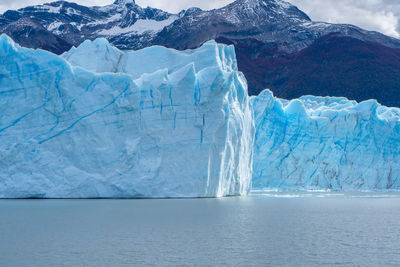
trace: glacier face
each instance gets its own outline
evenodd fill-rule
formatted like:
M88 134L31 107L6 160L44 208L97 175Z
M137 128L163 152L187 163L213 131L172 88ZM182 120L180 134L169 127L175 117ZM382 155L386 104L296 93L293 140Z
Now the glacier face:
M215 41L209 41L199 48L193 50L179 51L172 49L167 49L161 46L154 46L135 51L122 51L110 45L105 38L99 38L93 41L88 40L84 42L77 48L74 47L69 51L61 56L74 66L82 67L93 72L100 73L112 72L113 73L127 73L135 79L140 78L143 74L150 73L163 69L170 74L190 64L193 64L196 72L202 71L204 69L212 67L217 67L226 72L236 72L238 68L236 58L234 47L217 44ZM241 79L241 83L246 83L245 79Z
M0 198L108 198L161 197L217 197L246 194L250 188L251 181L254 128L251 108L244 76L238 71L233 47L209 42L197 50L180 52L161 47L153 47L134 52L122 52L112 47L103 39L85 43L61 57L44 51L21 48L3 34L0 38L0 141Z
M360 103L343 98L305 96L292 101L275 98L268 89L249 101L246 80L238 70L233 47L208 42L196 50L179 51L155 46L136 51L121 51L112 46L104 39L89 41L59 56L44 51L21 48L3 34L0 38L0 167L0 198L121 198L144 197L216 197L245 194L249 191L252 177L253 189L306 190L330 189L335 190L377 190L400 189L400 109L383 107L373 100Z
M306 96L291 101L276 99L269 90L265 90L257 97L252 98L254 112L256 132L254 148L253 183L253 189L269 188L287 191L298 190L315 190L326 189L347 191L362 190L375 190L400 189L400 109L381 106L376 101L372 100L359 103L343 98Z

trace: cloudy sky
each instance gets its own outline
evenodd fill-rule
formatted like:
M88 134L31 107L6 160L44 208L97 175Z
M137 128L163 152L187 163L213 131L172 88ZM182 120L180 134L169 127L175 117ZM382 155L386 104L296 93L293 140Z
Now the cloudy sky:
M379 31L392 36L400 38L400 0L287 0L296 5L310 16L313 20L324 21L335 23L348 23L356 25L366 29ZM206 9L218 8L234 1L232 0L136 0L136 2L142 6L150 6L160 8L171 12L175 12L193 6L197 6ZM51 0L0 0L0 13L8 9L14 9L29 5L47 2ZM73 0L71 1L86 5L105 5L113 2L115 0Z

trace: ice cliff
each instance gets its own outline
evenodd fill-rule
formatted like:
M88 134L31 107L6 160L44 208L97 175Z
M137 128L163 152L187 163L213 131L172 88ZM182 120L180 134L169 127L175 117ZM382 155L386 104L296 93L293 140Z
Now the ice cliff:
M143 197L216 197L246 194L250 188L254 129L251 107L244 76L238 71L233 47L208 42L199 49L181 52L161 47L152 47L133 52L122 52L112 47L103 39L85 43L60 57L45 51L21 48L3 34L0 39L0 198L120 198Z
M0 43L0 198L54 198L217 197L248 194L252 177L253 189L300 190L400 190L400 109L384 107L372 100L359 103L343 98L306 96L290 101L275 98L269 90L265 90L258 97L248 98L246 80L238 70L233 46L220 45L212 41L195 50L179 51L156 46L136 51L120 51L103 39L87 41L59 57L46 51L22 48L2 34Z
M400 189L400 109L381 106L376 101L372 100L359 103L342 98L305 96L291 101L276 99L269 90L265 90L259 96L252 99L255 115L256 133L254 151L253 189L259 189L264 188L286 190L328 189L350 191Z

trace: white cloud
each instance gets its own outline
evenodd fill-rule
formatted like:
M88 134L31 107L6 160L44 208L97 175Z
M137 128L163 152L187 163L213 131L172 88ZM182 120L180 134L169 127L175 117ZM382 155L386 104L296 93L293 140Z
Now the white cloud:
M400 2L397 0L326 0L322 1L318 0L289 0L294 4L304 11L314 20L325 21L335 23L344 23L353 24L369 30L373 30L381 32L394 37L400 37L399 30L400 8Z
M347 23L356 25L366 29L378 31L396 37L400 37L400 28L399 24L400 14L400 0L287 0L296 5L302 10L306 12L313 20L324 21L335 23ZM205 9L219 8L233 1L234 0L136 0L137 3L143 7L150 6L162 9L171 12L179 12L180 10L195 6ZM30 5L53 1L51 0L0 0L0 13L8 9L15 9ZM71 0L74 2L86 5L104 5L112 3L115 0Z

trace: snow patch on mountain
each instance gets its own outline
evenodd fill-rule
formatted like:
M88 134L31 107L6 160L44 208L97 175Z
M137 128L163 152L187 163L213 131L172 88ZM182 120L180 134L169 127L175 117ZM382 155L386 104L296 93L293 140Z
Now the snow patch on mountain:
M100 35L107 36L112 36L130 33L141 34L148 32L155 34L174 22L177 18L177 16L172 16L168 18L169 19L159 21L150 19L140 19L136 21L133 25L123 28L119 26L115 26L109 29L105 29L98 31L99 36Z
M59 6L43 5L42 8L43 6L43 10L45 10L50 13L60 13L60 11L62 7L61 3Z
M58 21L54 22L47 26L47 29L50 31L57 31L55 30L59 29L60 26L64 24L63 23Z

